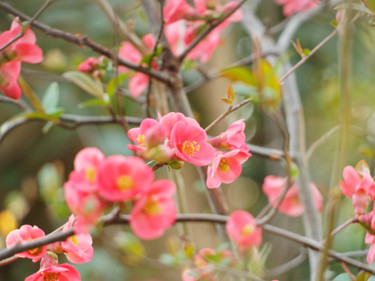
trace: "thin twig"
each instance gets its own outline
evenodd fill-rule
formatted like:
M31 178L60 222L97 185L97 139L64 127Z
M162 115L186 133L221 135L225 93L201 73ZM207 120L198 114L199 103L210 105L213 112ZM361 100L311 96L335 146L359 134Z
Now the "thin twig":
M358 218L356 217L354 217L350 219L343 223L343 224L339 226L330 233L331 237L335 236L338 233L348 226L354 223L357 223L358 222Z
M322 144L326 142L328 138L329 138L340 129L340 125L334 127L324 134L318 139L313 143L312 143L307 151L306 156L307 161L312 155L316 149L318 147Z
M29 106L29 105L25 103L25 102L20 99L21 100L16 100L9 98L5 96L0 96L0 102L9 103L16 105L18 108L25 112L31 112L32 110Z
M266 278L269 278L278 276L287 272L295 268L305 261L307 256L307 253L305 248L301 248L300 251L299 255L291 260L281 265L268 270L266 270L265 275Z
M224 113L223 113L215 120L208 126L205 129L206 132L213 128L216 125L228 115L236 110L237 110L247 104L251 102L251 99L249 98L234 106L231 105L229 106L228 107Z

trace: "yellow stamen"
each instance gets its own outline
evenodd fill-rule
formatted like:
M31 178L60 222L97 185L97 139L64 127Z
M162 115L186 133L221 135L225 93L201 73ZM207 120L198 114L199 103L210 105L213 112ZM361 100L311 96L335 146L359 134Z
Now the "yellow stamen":
M57 273L46 273L42 272L41 274L45 276L43 276L43 281L58 281L59 279L59 274Z
M192 156L193 155L198 151L200 150L200 145L196 145L198 144L194 141L185 141L182 145L182 151L186 153L188 156Z
M225 173L230 169L229 166L229 161L225 158L221 158L220 161L219 166L219 170L220 170Z
M245 226L244 227L242 231L243 236L247 236L251 234L254 230L254 227L251 225L249 224Z
M144 147L145 145L145 135L138 135L137 139L136 139L138 143L139 143L141 147Z
M78 242L78 240L76 236L74 234L71 238L70 236L70 240L77 246Z
M162 212L162 208L159 203L158 200L150 198L148 198L146 204L144 206L144 211L148 214L154 216L152 215L157 215L161 213Z
M27 251L32 255L36 256L38 255L42 252L43 248L44 247L37 247L39 248L35 248Z
M122 175L117 179L116 184L117 188L122 191L129 190L133 189L134 187L134 183L132 177L127 175Z
M86 179L91 182L94 182L96 179L96 169L92 167L91 168L87 168L85 171Z

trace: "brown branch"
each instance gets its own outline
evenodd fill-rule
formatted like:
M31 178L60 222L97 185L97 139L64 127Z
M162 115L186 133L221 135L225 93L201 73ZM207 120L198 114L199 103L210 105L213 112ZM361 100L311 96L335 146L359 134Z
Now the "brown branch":
M134 64L121 58L116 54L115 54L109 49L97 43L90 39L86 36L82 35L77 35L53 28L37 21L32 23L32 26L40 30L51 37L60 38L68 42L81 46L86 46L90 48L94 51L107 57L111 59L117 60L119 65L122 65L130 69L143 73L164 83L169 83L171 82L168 75L162 72L137 65ZM19 16L21 20L30 20L30 17L27 16L4 2L0 2L0 9L5 11L16 16Z

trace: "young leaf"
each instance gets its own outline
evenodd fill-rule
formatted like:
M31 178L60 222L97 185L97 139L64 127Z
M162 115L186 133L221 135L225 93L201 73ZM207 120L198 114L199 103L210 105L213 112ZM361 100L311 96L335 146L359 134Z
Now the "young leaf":
M103 94L103 91L101 87L90 75L77 71L71 71L64 73L63 76L79 87L86 92L98 98L101 98Z
M221 77L224 77L230 79L234 81L239 81L251 86L255 86L257 85L257 81L256 81L252 71L245 67L233 67L235 68L230 68L222 71L220 74Z
M79 108L83 108L97 106L107 106L108 104L104 100L100 99L91 99L89 100L79 104L78 106Z
M42 101L42 105L47 115L48 114L55 113L56 111L56 107L58 103L59 95L59 88L57 83L53 81L47 89L43 97Z
M106 88L106 92L108 95L110 99L111 99L115 92L116 87L121 85L124 80L134 73L135 72L127 72L127 73L119 75L119 76L113 78L107 83Z
M233 85L231 83L227 88L227 95L228 99L229 99L233 102L236 95L235 89Z

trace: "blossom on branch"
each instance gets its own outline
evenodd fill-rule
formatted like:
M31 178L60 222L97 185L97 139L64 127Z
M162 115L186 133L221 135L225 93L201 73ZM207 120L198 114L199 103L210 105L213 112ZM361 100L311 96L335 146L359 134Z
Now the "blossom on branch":
M6 238L6 244L7 248L11 248L17 244L23 244L35 239L45 237L45 232L36 226L23 225L18 229L14 230L10 232ZM35 262L39 261L45 254L47 250L47 246L43 246L36 248L19 253L15 254L15 256L23 258L28 258Z
M286 16L290 16L295 13L302 12L306 12L314 8L319 4L319 0L276 0L277 4L284 5L283 10L284 15Z
M0 90L7 96L13 99L19 99L21 95L21 91L17 82L20 72L21 62L31 63L33 64L41 62L43 58L42 50L35 44L36 40L35 34L29 28L24 32L23 36L16 40L3 50L0 53ZM24 28L17 17L12 22L10 30L4 32L0 34L0 47L4 46L16 38Z
M300 202L298 189L294 183L287 192L281 204L279 204L278 211L287 215L294 217L302 215L304 211L303 204ZM279 198L283 189L287 183L287 178L276 177L271 174L264 179L264 183L262 187L263 191L267 196L270 203L274 208L278 205L278 203L281 198ZM312 183L310 183L310 187L314 203L317 210L322 211L322 196L319 191L317 187Z
M229 236L238 246L241 251L243 251L254 246L259 247L262 242L262 228L257 227L255 219L251 214L243 210L239 210L232 213L229 218L226 224L226 230Z

